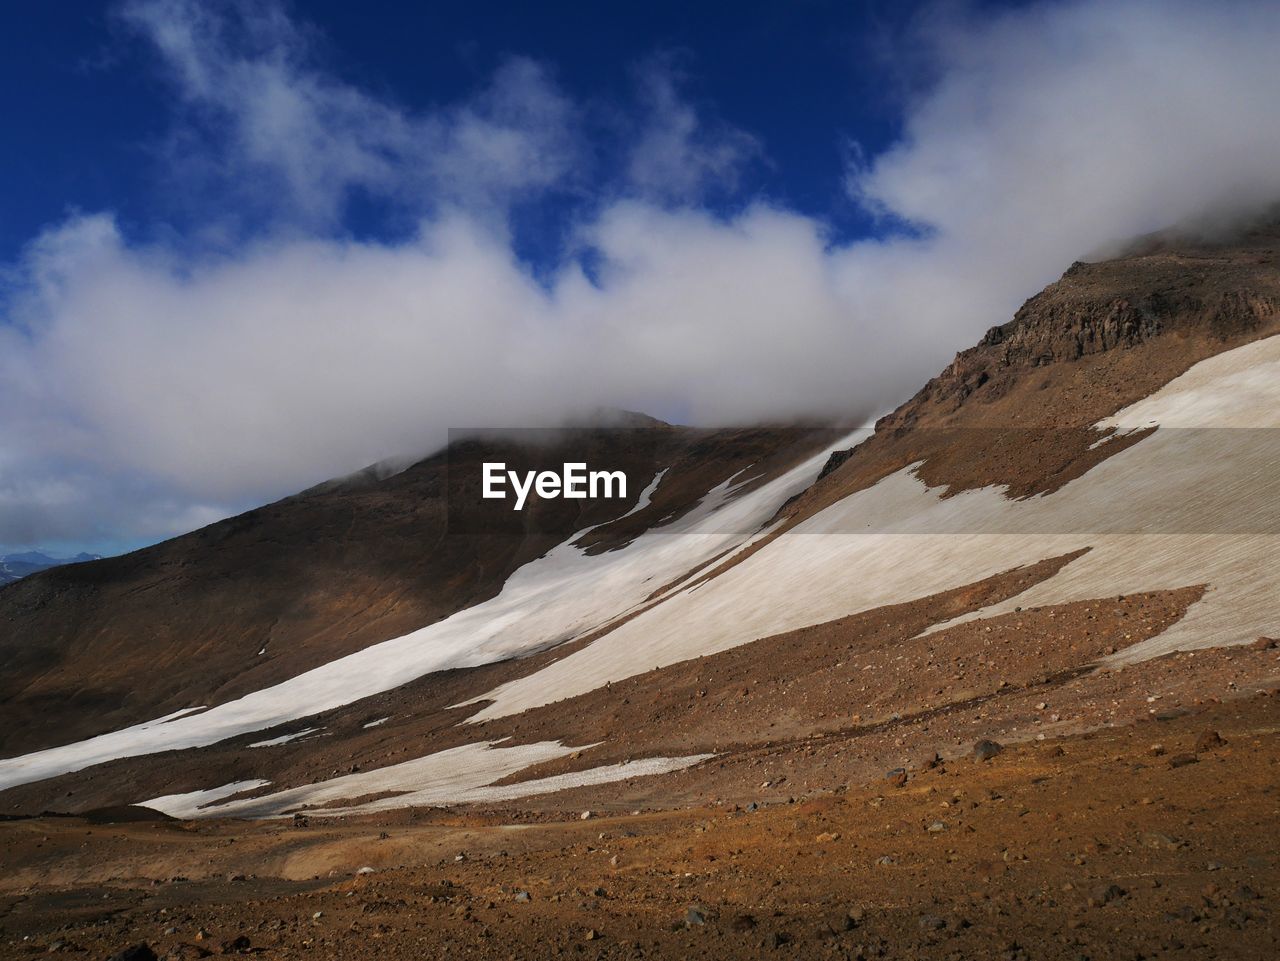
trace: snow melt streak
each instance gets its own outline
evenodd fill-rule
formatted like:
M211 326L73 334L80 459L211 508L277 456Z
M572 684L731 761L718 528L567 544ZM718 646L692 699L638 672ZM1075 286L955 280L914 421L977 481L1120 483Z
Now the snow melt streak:
M310 814L341 815L420 805L500 802L572 788L670 772L696 764L713 755L700 755L677 758L649 758L507 785L493 783L530 766L563 757L581 748L567 747L558 742L543 742L497 749L497 742L469 744L371 771L347 775L262 796L209 806L209 802L267 782L244 782L211 791L161 798L140 803L183 817L229 816L259 818L284 816L304 805ZM390 795L355 804L339 804L370 795Z

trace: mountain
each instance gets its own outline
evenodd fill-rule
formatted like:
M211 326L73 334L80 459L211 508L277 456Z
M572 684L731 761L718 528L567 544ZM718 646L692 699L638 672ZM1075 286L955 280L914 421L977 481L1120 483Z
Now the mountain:
M37 550L0 555L0 587L36 572L65 564L81 563L98 559L102 556L83 552L68 558L55 558Z
M450 536L448 504L464 496L449 484L486 459L515 460L517 445L498 436L482 443L464 443L383 478L366 471L131 554L49 572L0 592L0 621L9 628L0 639L6 669L0 683L0 743L6 753L18 753L139 723L197 703L228 701L429 625L493 597L511 574L576 531L628 512L643 492L634 489L626 501L596 503L583 511L567 500L541 503L471 536ZM704 492L749 468L757 479L778 473L826 442L831 432L769 429L704 432L662 426L568 434L544 456L604 458L617 446L615 463L652 478L657 457L673 471L645 511L590 535L593 541L625 538L656 517L687 511Z
M433 912L450 943L492 958L604 939L602 951L715 956L788 948L804 956L1030 956L1071 956L1093 945L1130 956L1182 950L1266 955L1276 853L1267 831L1280 726L1278 658L1280 479L1280 227L1267 224L1225 241L1152 236L1111 260L1077 264L870 429L832 426L698 431L661 424L476 435L399 471L368 470L130 555L46 570L1 590L0 810L79 815L22 835L17 877L69 885L128 877L259 875L242 892L214 886L207 925L278 932L271 944L377 930L387 950L414 951L413 912ZM525 513L478 498L481 464L553 464L572 459L621 468L638 482L618 501L535 498ZM129 855L92 822L141 816ZM193 854L162 849L166 817L205 820L177 835ZM272 929L269 897L296 902ZM252 826L216 818L285 818ZM267 875L313 886L270 886Z

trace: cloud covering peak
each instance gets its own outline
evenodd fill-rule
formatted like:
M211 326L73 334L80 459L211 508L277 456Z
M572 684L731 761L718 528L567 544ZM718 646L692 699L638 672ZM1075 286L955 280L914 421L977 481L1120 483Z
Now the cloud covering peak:
M137 0L123 11L160 54L179 106L169 153L181 182L219 185L233 210L239 197L265 211L265 228L216 245L131 238L109 211L76 215L49 227L5 273L0 352L0 543L73 542L86 546L166 535L393 454L432 449L451 427L523 422L605 404L711 424L812 416L866 418L904 399L952 356L1078 258L1116 241L1192 218L1239 214L1280 198L1280 131L1272 95L1280 86L1280 8L1268 3L1102 2L1035 3L995 16L951 9L923 17L913 38L926 79L906 102L899 143L847 171L850 194L887 226L869 238L837 243L827 222L740 190L739 170L767 155L769 146L682 100L678 73L650 64L641 78L641 116L617 166L591 168L588 108L556 86L549 66L512 58L467 102L414 112L326 73L309 58L307 37L275 6L228 16L182 0ZM557 190L579 196L554 266L535 271L520 257L509 230L513 209ZM355 240L339 228L345 204L371 194L400 209L410 227L399 240ZM717 189L735 195L734 204L709 206L704 199Z

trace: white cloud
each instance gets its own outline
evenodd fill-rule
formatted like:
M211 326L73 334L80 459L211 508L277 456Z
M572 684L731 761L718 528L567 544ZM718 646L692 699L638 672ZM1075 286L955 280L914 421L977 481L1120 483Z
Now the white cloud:
M636 73L644 112L643 124L627 158L626 175L629 186L643 196L662 202L688 202L697 200L709 193L727 193L736 188L742 169L760 156L762 148L756 137L723 122L710 121L680 93L679 85L684 79L673 55L651 59Z
M759 202L727 220L684 202L740 162L689 126L690 111L672 99L633 153L630 177L643 199L603 203L581 226L579 244L594 251L591 281L573 258L537 280L517 258L493 208L494 197L563 178L574 109L546 87L543 69L515 60L476 103L415 117L302 65L281 23L252 27L285 35L285 52L246 63L191 7L157 2L131 8L166 51L188 100L216 111L231 132L224 163L272 171L314 223L333 216L351 188L422 194L424 215L413 238L397 244L278 235L213 256L130 242L107 214L79 217L47 231L14 269L0 351L0 540L36 540L56 516L135 533L276 495L405 450L427 450L451 426L522 422L604 403L722 423L830 412L861 418L890 406L1074 260L1109 242L1210 212L1237 211L1280 197L1280 130L1272 95L1280 86L1280 9L1272 5L1085 1L1027 6L993 19L937 19L922 39L935 78L908 106L902 143L850 174L860 198L926 229L912 236L833 247L821 221ZM59 510L39 509L34 484L57 492ZM656 104L672 94L659 81Z
M290 241L256 246L237 257L195 266L159 252L132 249L104 216L76 220L41 238L25 266L36 282L14 306L28 330L5 332L0 369L3 401L30 413L10 434L11 442L40 458L81 459L109 471L137 470L201 497L232 499L241 491L283 490L405 450L423 450L442 441L445 427L522 422L600 401L654 408L680 397L706 418L783 414L813 401L802 374L811 364L808 343L837 336L843 321L824 272L822 242L811 221L767 208L755 208L729 226L701 212L665 212L639 203L611 208L586 237L603 257L603 285L595 287L571 264L547 288L534 282L499 235L463 218L426 222L414 241L396 246L333 241ZM773 317L790 316L791 335L779 339Z
M176 132L172 151L183 175L216 178L225 186L250 186L255 200L313 226L336 224L353 190L363 190L421 210L461 204L476 212L509 204L523 191L552 187L569 176L578 154L572 107L542 66L527 59L513 58L499 69L488 86L467 102L432 112L416 112L373 96L311 65L309 44L295 25L273 4L206 5L190 0L130 0L122 8L123 19L155 46L187 111L186 124Z
M942 234L1015 256L1029 244L1038 261L1123 235L1162 228L1177 219L1228 206L1245 210L1280 195L1280 125L1275 100L1280 64L1272 53L1280 36L1280 7L1266 3L1203 4L1186 0L1088 0L1074 3L1040 3L1002 14L993 21L948 18L931 23L922 37L941 79L909 109L903 141L852 179L856 194L897 216L929 225Z

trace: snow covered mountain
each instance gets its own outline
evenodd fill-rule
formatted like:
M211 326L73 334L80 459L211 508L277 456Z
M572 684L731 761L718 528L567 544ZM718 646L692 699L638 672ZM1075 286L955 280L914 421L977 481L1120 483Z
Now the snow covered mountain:
M648 426L645 444L621 442L616 431L577 432L572 444L625 464L644 486L612 504L542 500L501 528L458 513L458 484L481 460L521 456L514 442L495 437L462 444L399 472L356 475L128 556L47 571L0 592L4 810L145 804L176 816L346 814L424 805L533 803L627 805L757 791L759 751L782 752L792 785L830 789L925 750L956 751L977 733L1013 740L1094 728L1148 712L1155 700L1263 688L1277 678L1276 656L1256 639L1280 635L1280 577L1272 561L1280 533L1280 336L1280 229L1268 226L1225 244L1156 237L1116 260L1074 266L874 428L701 430Z

